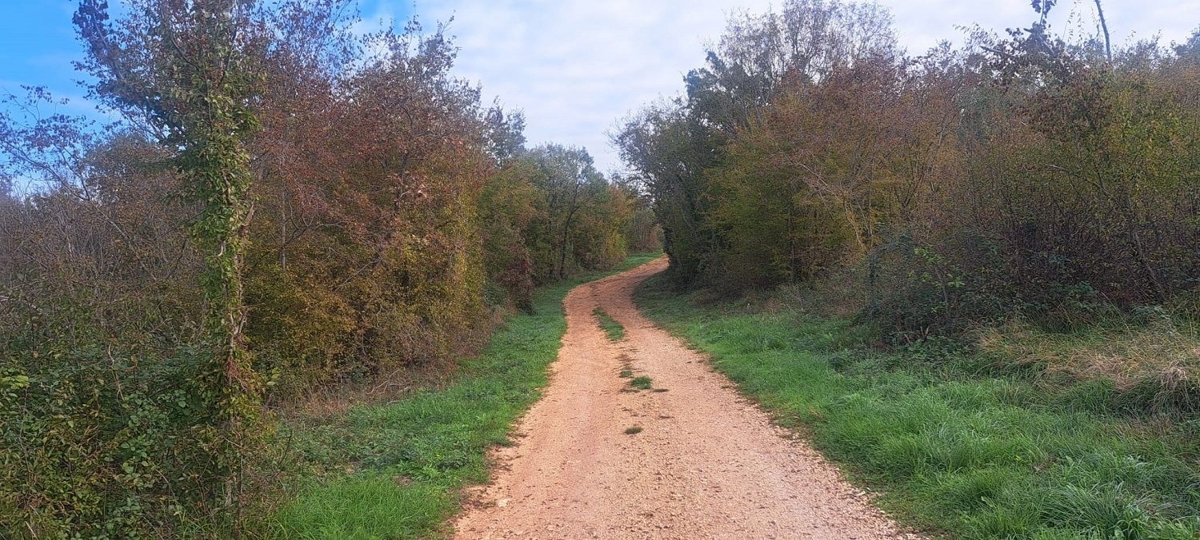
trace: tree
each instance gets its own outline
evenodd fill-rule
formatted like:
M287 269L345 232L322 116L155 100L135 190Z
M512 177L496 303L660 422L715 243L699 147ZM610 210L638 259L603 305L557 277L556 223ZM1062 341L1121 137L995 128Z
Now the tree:
M713 183L716 171L723 168L746 181L756 174L733 154L746 150L746 155L761 155L737 144L759 136L755 132L770 124L777 104L790 100L794 110L807 106L803 100L824 95L821 89L839 77L838 85L853 84L852 78L877 69L890 70L898 52L888 12L877 5L818 0L793 0L785 2L781 12L733 17L718 45L708 52L705 66L689 72L685 79L686 96L676 102L651 106L626 120L613 139L623 159L636 173L654 201L653 207L664 231L664 247L671 259L672 274L683 284L721 276L719 260L732 260L720 252L728 246L727 225L714 222L731 217L715 207L728 195ZM874 169L849 163L842 179L865 186ZM788 168L773 163L782 157L773 156L757 163L773 170L780 181L790 182ZM863 206L864 197L842 197L842 207ZM838 154L842 158L867 164L866 155ZM862 116L876 113L844 107L840 111ZM794 130L789 136L803 138L815 136L805 130ZM877 133L861 129L855 133L872 141ZM834 136L819 133L814 135L833 144ZM871 218L860 221L870 237ZM847 194L856 189L847 184L839 189ZM789 148L792 142L780 140L781 148ZM863 237L858 225L848 229ZM831 115L828 125L831 131L836 119ZM833 115L836 105L822 110Z
M1172 49L1177 59L1194 62L1192 63L1200 64L1200 27L1192 31L1192 35L1183 43L1172 43Z
M584 149L548 144L520 154L486 182L479 204L490 278L510 292L520 308L527 309L525 302L534 283L547 283L572 276L579 270L609 269L626 256L625 228L632 212L632 198L627 192L612 184L593 168L591 156Z
M504 290L507 298L523 311L533 312L532 297L535 279L543 278L535 274L535 250L539 246L533 232L535 224L547 222L546 193L535 186L532 180L537 176L536 165L532 160L518 157L512 160L502 169L487 179L479 199L479 211L485 266L490 280Z
M525 151L525 145L526 139L524 135L525 123L525 118L522 112L506 114L499 104L495 104L487 111L484 119L486 127L487 147L488 154L500 165L506 164Z
M787 79L809 84L819 84L836 70L848 68L864 59L895 56L897 47L889 11L873 3L843 2L839 0L787 0L779 13L771 12L757 16L748 14L731 18L718 46L708 52L706 66L690 72L686 78L689 108L720 132L732 136L732 130L745 127L773 98L780 85Z
M253 17L253 2L242 0L134 0L127 15L115 25L110 22L106 0L82 0L74 19L89 56L80 66L98 78L93 92L107 103L154 131L162 144L177 149L172 163L187 180L185 191L201 205L201 212L190 229L205 257L207 271L202 278L207 307L206 326L213 357L200 376L212 399L210 412L216 433L213 449L220 475L226 478L224 505L236 513L242 490L243 459L241 448L260 431L257 422L263 384L253 367L243 331L246 322L244 262L253 210L250 194L252 177L247 141L259 125L249 106L259 89L254 51L263 47L265 37Z
M481 107L478 87L450 74L457 50L440 27L428 33L414 20L402 27L362 38L323 31L323 25L306 24L269 51L269 76L258 114L265 129L254 138L257 207L253 249L248 267L249 301L253 311L247 331L264 367L276 375L275 398L286 399L320 385L385 377L419 363L448 362L473 347L487 327L483 310L484 272L478 197L497 164L489 137L488 112ZM509 142L519 139L519 116L505 116L492 118L504 126ZM316 17L331 21L336 3L329 2ZM354 53L324 55L325 48Z
M649 106L625 120L612 139L623 160L634 172L634 179L643 186L652 201L652 209L663 229L664 241L663 246L671 262L670 270L673 280L682 285L692 284L703 274L711 255L714 238L706 220L707 210L704 194L707 188L706 170L716 164L720 157L718 138L699 117L680 104L659 104Z
M584 149L563 147L559 145L549 144L534 149L527 155L537 169L532 183L545 194L547 218L545 234L551 247L549 267L541 273L547 279L556 280L566 278L572 271L569 264L575 262L571 256L571 236L576 227L576 221L581 209L587 202L586 186L593 182L605 182L599 172L595 170L591 156Z

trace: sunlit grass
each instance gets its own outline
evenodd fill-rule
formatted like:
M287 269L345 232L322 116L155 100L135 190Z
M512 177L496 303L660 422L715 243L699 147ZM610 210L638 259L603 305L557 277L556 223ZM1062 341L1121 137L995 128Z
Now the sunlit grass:
M310 489L295 503L286 507L279 518L283 526L282 536L293 538L397 539L420 538L440 527L453 503L450 493L436 485L398 486L394 480L381 474L366 474L349 477Z
M536 400L547 381L546 368L556 357L565 328L562 300L571 287L601 275L594 275L537 291L533 315L513 316L492 338L486 350L476 358L465 360L453 381L442 388L420 391L391 404L354 405L342 413L291 417L280 438L293 447L303 473L291 482L295 486L293 497L276 515L261 521L264 534L278 538L315 539L429 538L448 534L446 522L459 508L458 489L488 480L487 450L495 445L511 444L508 435L511 424ZM616 272L653 260L656 254L631 257Z
M1200 454L1196 423L1185 418L1113 414L1104 384L1000 375L994 359L961 353L946 355L915 349L900 353L884 353L865 347L865 332L844 320L813 317L794 310L776 308L767 313L721 305L700 307L653 282L640 287L637 300L647 314L713 357L713 364L782 421L808 435L815 446L848 470L852 478L882 493L879 503L913 527L958 538L1195 538L1200 524L1200 474L1195 461Z

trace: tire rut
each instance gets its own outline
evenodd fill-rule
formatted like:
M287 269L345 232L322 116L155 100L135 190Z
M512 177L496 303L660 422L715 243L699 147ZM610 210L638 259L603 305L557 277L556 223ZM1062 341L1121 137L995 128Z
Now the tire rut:
M566 296L567 332L543 397L517 425L515 446L499 449L492 455L498 467L492 483L470 492L468 508L456 523L456 539L633 539L765 538L860 539L913 538L870 504L869 497L843 480L837 470L801 440L773 424L765 413L739 396L726 378L711 369L705 358L643 317L632 303L632 292L639 282L667 267L665 257L621 274L577 287ZM625 328L625 339L615 343L608 339L592 312L599 307ZM624 368L651 379L652 389L637 391L619 374ZM636 425L641 432L625 433Z

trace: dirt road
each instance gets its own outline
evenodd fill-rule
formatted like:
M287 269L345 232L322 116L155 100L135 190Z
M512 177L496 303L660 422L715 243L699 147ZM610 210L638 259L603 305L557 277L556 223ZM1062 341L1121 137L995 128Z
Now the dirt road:
M761 411L738 396L726 378L712 371L703 357L644 318L633 306L631 291L643 279L666 268L665 258L625 273L575 288L565 299L568 328L546 393L519 424L516 446L498 451L499 471L494 483L474 493L475 502L456 523L457 539L539 538L544 539L602 538L741 539L766 538L862 539L907 537L803 441L791 440ZM598 306L626 328L626 339L615 344L606 337L592 311ZM651 378L653 390L631 391L630 379L618 376L624 368ZM643 428L638 434L625 433L634 425Z

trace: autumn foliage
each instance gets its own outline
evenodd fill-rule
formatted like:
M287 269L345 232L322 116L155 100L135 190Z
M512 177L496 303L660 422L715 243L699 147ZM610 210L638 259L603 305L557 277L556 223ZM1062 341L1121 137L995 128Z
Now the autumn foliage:
M704 65L686 76L686 94L677 101L650 105L628 118L613 139L653 199L677 283L735 292L793 283L808 287L826 280L852 281L857 312L879 323L887 339L902 343L1018 315L1053 326L1084 323L1107 311L1186 302L1194 298L1200 261L1196 173L1200 150L1194 137L1200 115L1195 38L1167 49L1150 40L1108 53L1106 35L1070 44L1054 36L1042 20L1002 37L973 29L961 49L943 45L914 58L897 49L886 11L872 4L791 0L778 13L736 16Z
M271 408L341 388L369 387L412 368L452 370L455 358L474 351L508 309L530 309L532 286L615 265L631 245L652 249L654 223L634 190L611 182L594 169L586 150L552 145L526 150L521 114L481 104L478 86L450 74L457 50L440 28L428 32L414 21L402 29L356 35L351 1L278 2L133 0L115 21L102 1L84 1L75 20L90 56L83 66L100 81L91 91L124 119L106 130L65 115L45 114L57 105L43 90L9 97L0 130L0 464L0 537L173 537L182 534L235 535L281 448L270 447ZM13 194L13 181L34 187Z

